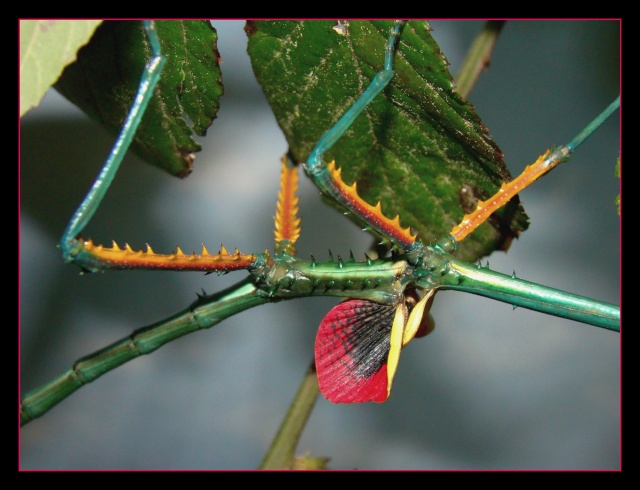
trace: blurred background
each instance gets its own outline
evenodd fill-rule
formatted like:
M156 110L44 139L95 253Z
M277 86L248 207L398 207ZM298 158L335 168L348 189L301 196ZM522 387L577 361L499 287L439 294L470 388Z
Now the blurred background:
M437 330L404 349L390 399L384 404L336 405L319 398L297 451L330 458L331 469L620 469L620 334L458 292L439 292L432 310ZM188 335L109 373L79 391L19 432L21 469L254 469L259 465L312 358L315 333L322 318L338 300L334 298L311 298L263 306L241 313L209 330ZM193 272L108 272L81 276L77 267L65 265L56 246L70 216L90 186L112 145L113 137L51 89L40 106L21 120L20 203L20 359L22 395L68 369L77 359L189 306L202 290L213 293L242 279L244 271L220 277ZM100 242L128 242L139 249L148 241L157 252L169 252L178 244L185 252L224 245L247 253L273 249L273 224L281 158L288 148L250 67L242 21L217 21L225 94L190 177L180 181L129 156L86 234ZM620 23L616 21L507 21L490 64L469 98L503 152L514 176L549 146L567 142L616 97L620 87ZM620 185L613 172L620 140L618 112L567 162L520 195L532 225L506 252L490 256L491 269L620 305L620 223L614 202ZM327 259L328 251L361 259L370 244L369 235L322 203L317 190L304 178L300 202L303 232L298 244L298 256ZM433 33L456 73L470 44L483 25L482 21L432 21Z

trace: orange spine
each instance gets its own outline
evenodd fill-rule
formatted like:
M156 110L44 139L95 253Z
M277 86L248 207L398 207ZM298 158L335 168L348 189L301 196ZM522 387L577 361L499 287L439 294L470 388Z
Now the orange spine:
M215 271L224 272L248 268L257 260L253 254L241 254L237 249L231 254L222 246L218 254L210 254L203 244L201 254L185 254L178 246L174 254L156 254L147 243L147 250L133 250L128 244L122 249L114 241L112 247L106 247L102 245L95 245L91 240L83 241L83 251L104 264L105 268L118 269L147 269L170 270L189 270L209 272Z
M557 165L562 160L546 161L550 151L548 150L539 157L535 163L527 166L521 174L509 183L503 183L498 192L486 201L478 201L476 209L471 214L466 214L460 223L451 229L451 235L455 240L459 242L476 229L481 224L489 218L491 214L507 203L510 199L547 172Z
M401 228L399 215L392 220L383 215L380 201L374 207L366 202L358 195L355 182L350 186L345 183L341 178L341 168L336 169L335 160L327 164L329 174L343 204L349 209L359 216L376 231L402 247L407 248L415 242L416 236L411 234L409 227Z
M274 233L275 237L276 249L283 248L292 255L296 254L293 245L299 237L301 230L300 223L301 219L297 217L298 211L298 198L296 194L298 187L298 170L297 166L287 166L287 156L284 156L282 160L280 188L277 201Z

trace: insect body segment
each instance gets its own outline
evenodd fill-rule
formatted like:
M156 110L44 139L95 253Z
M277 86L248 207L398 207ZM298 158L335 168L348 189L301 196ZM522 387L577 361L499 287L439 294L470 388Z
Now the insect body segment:
M291 297L320 295L363 299L384 304L397 304L408 284L413 280L412 269L405 260L380 259L357 262L351 257L348 261L341 258L322 262L302 260L285 254L277 254L272 260L271 264L267 264L263 267L257 267L252 271L257 278L259 286L264 290L283 298Z

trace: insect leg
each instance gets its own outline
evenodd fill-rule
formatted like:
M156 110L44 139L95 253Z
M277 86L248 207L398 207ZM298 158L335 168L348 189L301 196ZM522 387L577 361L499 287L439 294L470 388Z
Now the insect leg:
M573 151L591 135L620 105L619 95L608 107L567 144L547 151L538 158L536 162L527 166L521 174L510 182L503 184L497 193L486 201L478 201L476 208L473 212L464 216L462 221L451 230L451 237L459 242L486 220L494 212L504 205L514 196L561 163L569 159Z
M307 174L322 192L339 203L352 213L360 218L374 231L407 251L422 246L411 233L409 228L401 228L398 215L393 219L389 219L382 214L380 203L375 206L370 205L360 198L357 192L355 183L350 186L344 183L340 176L341 170L335 166L335 162L325 163L321 156L332 147L346 132L360 113L369 105L372 100L380 94L393 78L393 59L404 21L396 21L385 46L385 57L383 69L375 75L371 83L364 92L327 133L317 143L311 153L304 167Z
M298 169L285 155L282 160L280 190L278 194L278 199L276 207L275 226L274 232L276 252L285 252L292 256L296 254L295 244L300 234L300 223L301 219L297 216L298 212L298 198L296 194L298 187Z
M63 256L67 262L74 262L87 271L95 271L107 269L149 269L172 270L194 270L206 272L225 272L252 267L257 258L252 254L230 253L222 246L217 254L210 254L204 245L200 253L185 254L178 246L172 254L157 254L148 244L146 250L134 250L127 244L121 247L114 242L111 247L95 244L90 240L83 239L80 235L99 207L113 180L132 141L155 90L167 60L162 54L155 23L151 21L144 21L143 26L152 55L146 64L134 99L118 137L101 171L90 190L74 214L67 227L61 240Z
M131 143L161 75L166 59L161 53L160 45L153 21L144 21L144 29L153 54L146 65L133 103L117 139L101 171L90 190L72 217L61 239L61 246L64 259L69 262L77 261L84 247L84 242L77 237L83 230L96 212L110 185Z

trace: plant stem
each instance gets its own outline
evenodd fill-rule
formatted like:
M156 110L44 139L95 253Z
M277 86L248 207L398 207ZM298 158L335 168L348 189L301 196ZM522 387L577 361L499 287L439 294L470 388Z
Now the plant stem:
M295 396L271 445L261 464L259 469L293 469L295 464L294 455L295 449L317 398L319 391L314 361L312 361ZM324 460L315 458L304 458L316 465L324 466ZM302 465L309 469L321 469Z
M491 20L486 22L483 29L473 42L463 62L462 67L456 77L457 92L466 99L473 88L482 71L489 66L491 54L505 21L493 21Z

